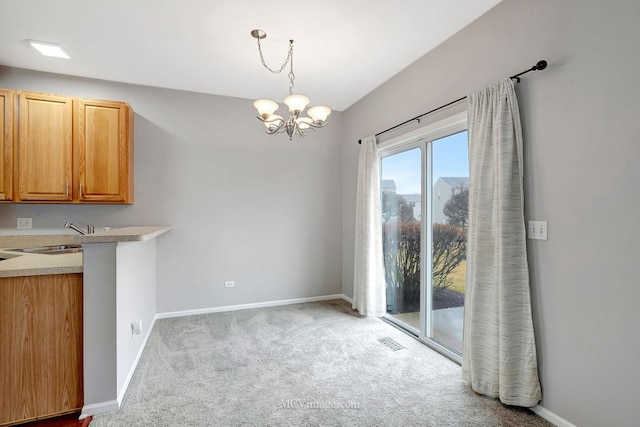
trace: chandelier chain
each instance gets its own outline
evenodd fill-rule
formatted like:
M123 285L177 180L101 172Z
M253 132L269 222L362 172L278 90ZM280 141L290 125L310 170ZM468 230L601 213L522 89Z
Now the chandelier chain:
M278 70L273 69L266 64L261 47L260 39L258 37L257 41L260 59L263 66L270 71L275 74L281 73L290 61L291 61L293 53L293 40L290 40L290 45L289 49L288 54L284 62Z
M260 38L257 38L258 49L261 62L264 67L274 74L278 74L283 71L288 64L290 64L290 70L288 74L288 77L290 81L289 86L289 93L293 94L295 75L293 71L293 45L294 41L290 39L288 54L284 62L278 70L273 69L266 64L261 47Z
M294 84L295 76L293 69L293 41L291 41L290 60L290 71L288 75L290 81L289 86L289 93L292 94L294 93L293 88L294 88Z

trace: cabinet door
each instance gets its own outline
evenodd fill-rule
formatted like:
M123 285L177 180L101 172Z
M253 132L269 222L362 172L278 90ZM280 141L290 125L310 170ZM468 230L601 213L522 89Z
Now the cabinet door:
M127 103L81 99L78 102L76 149L76 159L78 179L77 194L77 199L82 202L104 202L133 203L132 175L133 153L132 154L133 143L132 134L133 120L131 120L132 111Z
M72 183L73 115L72 98L66 97L18 91L19 108L18 131L18 185L19 199L27 201L70 201L72 197L71 187Z
M13 196L13 106L14 98L13 91L9 90L0 89L0 200L12 200Z
M53 275L0 278L0 386L2 397L0 404L0 424L30 420L78 411L83 405L83 307L82 274Z

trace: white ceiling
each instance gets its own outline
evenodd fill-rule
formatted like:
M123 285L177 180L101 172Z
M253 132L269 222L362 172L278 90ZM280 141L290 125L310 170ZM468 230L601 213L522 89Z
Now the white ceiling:
M2 0L0 4L0 65L130 83L252 99L266 97L279 101L289 92L286 72L276 75L263 68L259 61L256 40L249 35L252 29L261 28L268 34L262 43L266 63L273 68L279 68L286 57L289 39L294 39L294 65L296 91L311 98L311 105L324 104L337 111L342 111L497 4L502 0L327 0L322 1L254 0ZM60 43L72 55L70 60L43 57L27 43L28 39Z

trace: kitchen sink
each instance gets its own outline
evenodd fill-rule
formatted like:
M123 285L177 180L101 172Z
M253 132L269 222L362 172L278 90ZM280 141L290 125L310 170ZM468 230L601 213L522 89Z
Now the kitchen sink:
M45 246L25 248L15 249L11 249L11 251L22 252L32 254L37 254L54 255L75 253L82 252L82 245L56 245L54 246Z

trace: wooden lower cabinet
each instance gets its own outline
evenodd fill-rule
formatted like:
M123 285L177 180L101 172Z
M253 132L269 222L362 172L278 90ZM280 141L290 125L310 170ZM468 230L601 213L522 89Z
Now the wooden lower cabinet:
M0 395L0 425L6 425L78 411L83 407L83 307L82 274L50 275L0 278Z

